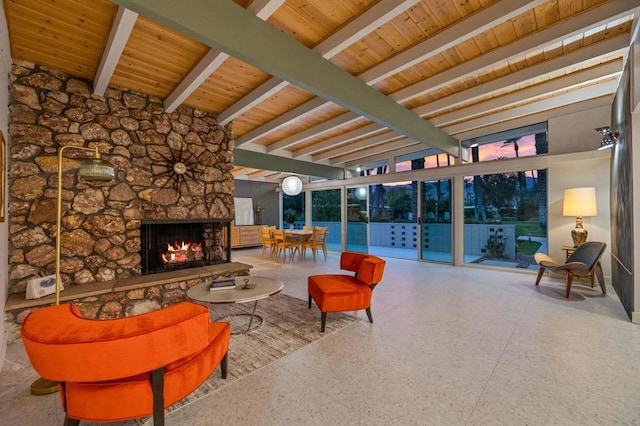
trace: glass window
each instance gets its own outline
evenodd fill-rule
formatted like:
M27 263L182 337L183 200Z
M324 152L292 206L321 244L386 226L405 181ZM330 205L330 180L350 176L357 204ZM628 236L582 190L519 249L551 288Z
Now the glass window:
M464 244L465 262L513 268L538 269L533 257L538 250L546 250L547 242L547 170L537 170L470 176L464 177Z
M462 156L464 161L473 162L479 162L539 155L548 153L547 130L546 122L539 124L485 136L476 139L466 140L462 142L463 151Z
M303 192L295 196L290 196L283 193L282 195L283 199L283 208L282 229L286 229L292 227L296 229L302 229L305 222L305 193Z
M342 246L341 235L341 193L340 189L333 189L329 190L321 190L311 192L311 209L311 226L318 226L327 227L328 233L326 239L326 244L328 249L340 250Z

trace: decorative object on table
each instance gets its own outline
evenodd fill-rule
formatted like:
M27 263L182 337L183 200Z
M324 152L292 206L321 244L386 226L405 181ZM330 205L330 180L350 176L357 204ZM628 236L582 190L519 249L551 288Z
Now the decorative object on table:
M99 152L98 147L90 148L79 146L67 145L59 148L58 153L57 184L57 207L56 230L56 251L55 274L55 305L59 305L60 301L59 293L62 289L62 283L60 273L61 249L61 238L62 194L62 168L65 149L72 149L88 151L94 153L92 158L81 160L78 171L78 175L86 181L93 182L105 182L115 179L115 169L113 165L107 161L102 159ZM35 395L41 395L58 391L58 383L44 378L38 378L31 386L31 393Z
M74 304L66 304L47 307L31 312L22 324L21 334L27 354L35 371L61 383L62 402L66 414L65 425L78 425L81 420L95 422L128 420L153 414L153 425L164 425L164 409L190 394L204 382L220 364L223 379L227 374L227 357L231 328L227 322L210 322L210 312L207 307L190 302L183 302L151 312L112 320L95 320L84 318Z
M265 209L263 205L259 203L257 203L255 209L256 218L255 219L255 224L257 225L261 225L262 223L262 213L263 213Z
M572 216L576 217L576 226L571 232L573 242L576 247L586 242L588 234L587 230L583 228L583 217L588 216L597 216L596 192L594 187L581 187L577 188L569 188L564 190L563 212L563 216Z
M613 148L619 137L619 131L612 131L608 125L607 126L594 129L599 133L603 135L603 138L598 147L597 150L602 150L609 149Z
M256 288L256 284L254 284L250 283L250 279L249 278L245 278L243 279L244 285L245 286L241 287L241 290L248 290Z
M229 278L225 279L215 280L211 281L209 289L210 291L225 290L235 289L236 285L235 278Z
M373 323L371 311L371 298L373 290L382 278L386 263L383 259L376 256L353 252L342 252L340 262L340 269L352 272L356 275L338 274L330 274L312 275L308 277L308 308L311 308L311 301L315 301L321 312L321 333L325 330L327 312L355 311L365 309L370 323Z
M300 178L296 176L289 176L282 181L282 189L285 194L291 196L295 196L301 193L303 188L303 184Z
M290 209L289 211L288 209L284 217L284 218L287 223L289 223L289 227L292 231L294 228L294 224L296 220L297 216L295 212L295 211Z
M550 257L542 253L536 253L535 260L540 267L535 284L537 287L541 278L546 269L553 272L566 274L565 289L565 297L568 298L570 293L572 282L574 277L585 277L589 276L591 279L591 285L593 288L593 272L595 272L603 294L606 294L606 290L603 272L601 266L600 259L606 248L606 243L602 242L587 242L577 247L573 253L569 255L564 264L559 263Z
M53 294L56 290L56 275L50 275L46 276L33 278L28 280L27 284L26 293L26 299L33 299L40 298L47 295ZM59 291L65 290L61 282L59 285Z

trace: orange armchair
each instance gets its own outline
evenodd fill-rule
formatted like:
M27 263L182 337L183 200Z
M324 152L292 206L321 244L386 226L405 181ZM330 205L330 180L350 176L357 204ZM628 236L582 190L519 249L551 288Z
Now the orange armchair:
M381 258L366 254L351 252L345 252L341 253L340 269L355 272L355 275L339 274L333 274L313 275L308 277L308 292L309 296L308 307L311 308L312 299L316 302L321 312L321 331L325 332L326 316L327 312L357 311L365 308L370 323L373 323L371 311L371 301L372 291L382 278L386 262Z
M220 363L223 379L227 373L227 355L231 329L228 323L210 323L208 308L189 302L183 302L159 310L131 317L109 320L96 320L83 318L74 304L67 304L43 308L33 312L25 319L21 329L22 338L31 364L42 377L59 382L62 403L66 413L65 424L78 425L80 420L95 421L120 421L153 414L154 425L164 425L164 409L183 398L200 386Z

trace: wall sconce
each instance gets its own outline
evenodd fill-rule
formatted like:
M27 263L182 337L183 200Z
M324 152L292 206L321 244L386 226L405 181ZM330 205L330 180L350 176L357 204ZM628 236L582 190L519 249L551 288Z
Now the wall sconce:
M603 138L597 150L602 150L612 148L618 139L619 133L618 131L612 131L608 125L604 127L596 128L596 131L603 135Z
M588 234L587 230L583 228L583 216L597 216L597 208L595 187L582 187L580 188L570 188L564 190L563 212L563 216L576 216L576 226L571 232L574 248L586 242Z
M285 194L291 196L295 196L301 193L303 188L303 184L300 178L296 176L289 176L282 181L282 189Z

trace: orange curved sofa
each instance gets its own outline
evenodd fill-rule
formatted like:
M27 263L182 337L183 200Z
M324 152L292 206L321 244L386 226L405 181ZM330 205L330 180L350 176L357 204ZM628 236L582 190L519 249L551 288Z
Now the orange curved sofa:
M308 292L309 296L308 307L311 308L312 300L315 301L321 312L321 331L325 332L326 318L327 312L355 311L365 309L370 323L373 323L371 311L371 298L374 287L381 281L386 263L383 259L376 256L353 252L345 252L341 253L340 268L344 270L354 272L354 275L340 274L328 274L312 275L308 277Z
M43 308L29 314L21 328L21 335L32 366L42 377L59 382L62 403L67 416L64 424L79 424L79 420L94 421L120 421L154 414L154 425L164 424L164 409L182 399L201 385L217 366L221 365L222 378L227 378L227 355L230 336L230 324L210 322L208 308L191 302L182 302L159 310L131 317L109 320L95 320L82 317L77 307L71 303Z

